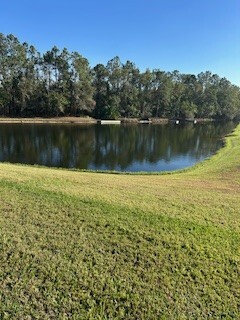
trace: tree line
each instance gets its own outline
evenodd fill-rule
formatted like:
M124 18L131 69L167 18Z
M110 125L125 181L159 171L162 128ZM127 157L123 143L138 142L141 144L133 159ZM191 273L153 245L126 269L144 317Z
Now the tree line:
M157 69L141 71L133 62L129 61L122 63L119 57L115 57L105 64L98 64L92 68L87 59L77 52L70 52L65 48L61 51L55 46L50 50L42 54L37 51L34 46L21 42L13 35L4 35L0 33L0 115L13 117L36 116L65 116L72 115L77 116L88 115L97 118L113 119L122 117L133 118L148 118L152 117L169 118L195 118L232 119L240 119L240 88L226 79L207 71L197 75L189 74L182 74L178 71L168 72Z

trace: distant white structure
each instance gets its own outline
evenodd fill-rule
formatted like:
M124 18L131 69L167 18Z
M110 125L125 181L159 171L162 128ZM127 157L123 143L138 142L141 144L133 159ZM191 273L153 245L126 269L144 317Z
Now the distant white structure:
M194 124L198 123L197 122L197 120L194 120Z
M139 120L139 123L144 124L152 123L152 121L150 120Z
M175 124L179 124L179 120L177 120L176 119Z
M100 123L103 124L121 124L121 120L100 120Z

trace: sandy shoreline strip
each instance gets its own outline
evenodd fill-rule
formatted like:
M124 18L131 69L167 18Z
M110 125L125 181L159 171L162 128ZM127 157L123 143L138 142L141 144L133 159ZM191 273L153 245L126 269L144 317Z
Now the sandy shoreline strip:
M22 123L20 124L29 123L47 123L51 124L56 123L65 123L84 124L93 124L97 123L97 120L89 117L90 118L76 117L64 117L46 118L42 118L38 117L32 118L9 118L3 117L1 118L0 119L0 123Z
M25 123L32 124L67 124L96 124L100 121L99 120L89 117L76 117L71 116L67 117L56 117L44 118L40 117L24 118L16 118L4 117L0 117L0 124L8 124L6 123L12 124L16 123L25 124ZM173 119L159 118L151 118L149 119L149 123L156 124L165 124L169 122L173 122L177 121ZM120 118L121 123L126 124L136 124L141 123L141 120L137 118ZM211 119L187 119L183 120L178 120L181 122L209 122L214 121Z

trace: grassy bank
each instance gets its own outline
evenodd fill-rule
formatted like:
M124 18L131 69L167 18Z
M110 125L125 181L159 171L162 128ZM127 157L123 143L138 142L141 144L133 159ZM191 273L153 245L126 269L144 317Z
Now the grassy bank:
M127 175L101 174L6 164L0 164L0 319L240 319L239 261L240 257L240 126L227 138L225 147L215 156L187 171L165 175Z
M74 117L67 116L65 117L54 117L44 118L40 117L24 118L14 118L4 117L0 117L0 124L3 123L19 123L23 124L27 123L31 123L38 124L36 123L45 124L56 124L54 123L62 124L66 123L83 124L93 124L97 123L97 120L93 118L89 117Z

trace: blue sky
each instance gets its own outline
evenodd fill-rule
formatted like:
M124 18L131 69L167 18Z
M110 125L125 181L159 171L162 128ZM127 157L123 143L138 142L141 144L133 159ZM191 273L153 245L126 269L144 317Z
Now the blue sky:
M178 70L182 73L191 73L196 74L208 70L228 79L233 83L240 86L240 0L100 0L90 0L86 1L78 0L45 0L39 1L21 0L0 0L0 31L6 35L11 33L18 37L21 42L25 41L33 45L41 52L45 52L55 45L61 49L65 47L70 51L77 51L87 58L92 66L98 63L104 63L118 55L123 63L128 60L133 62L143 71L147 68L168 71Z

